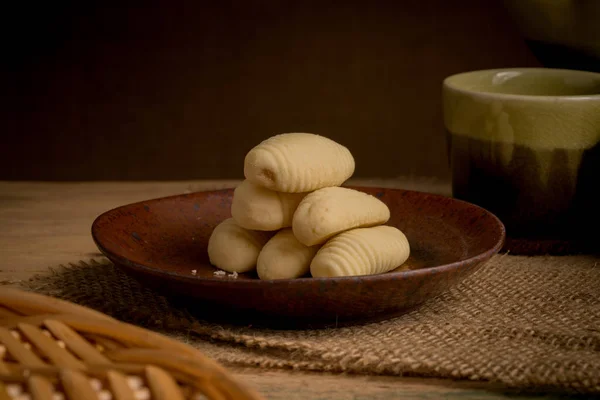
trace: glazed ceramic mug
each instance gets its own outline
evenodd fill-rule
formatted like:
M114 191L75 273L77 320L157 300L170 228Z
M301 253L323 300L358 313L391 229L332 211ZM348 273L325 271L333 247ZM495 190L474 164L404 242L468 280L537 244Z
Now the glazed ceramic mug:
M540 68L516 68L466 72L448 77L443 81L443 108L452 178L453 196L482 206L497 215L505 224L507 231L507 250L520 254L557 253L577 251L585 249L599 238L600 182L600 74L591 72Z

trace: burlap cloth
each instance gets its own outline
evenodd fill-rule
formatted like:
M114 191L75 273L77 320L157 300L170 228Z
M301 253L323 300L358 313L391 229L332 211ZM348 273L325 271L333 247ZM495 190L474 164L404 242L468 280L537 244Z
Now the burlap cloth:
M218 325L196 320L183 309L174 307L167 299L142 286L105 260L91 261L53 269L51 273L39 276L24 284L27 289L64 299L94 308L122 320L151 328L192 344L226 366L260 366L264 368L290 368L302 370L372 374L427 376L443 378L485 380L504 384L510 388L557 392L600 393L600 259L591 256L529 257L498 255L485 266L458 286L414 311L392 320L360 326L320 330L291 330L283 331Z

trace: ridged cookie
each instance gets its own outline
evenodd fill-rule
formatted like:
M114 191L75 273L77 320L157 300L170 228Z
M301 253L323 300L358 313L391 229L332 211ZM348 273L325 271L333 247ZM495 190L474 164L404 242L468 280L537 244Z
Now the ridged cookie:
M353 229L337 235L322 246L313 259L310 266L311 275L316 278L321 277L336 277L366 275L373 275L388 272L402 265L408 258L410 254L410 245L405 235L401 231L394 227L384 225L374 227Z
M277 279L294 279L302 276L308 273L311 261L318 250L318 246L309 247L303 245L295 238L291 229L287 228L281 230L270 239L263 248L258 257L257 264L257 271L259 278L264 280Z
M275 231L292 225L292 217L299 203L307 193L285 193L273 191L254 184L248 180L244 180L234 191L233 199L231 209L232 217L238 225L246 229L266 231Z
M340 187L329 187L314 191L306 196L299 204L294 214L292 222L293 232L300 242L308 246L324 243L329 238L341 232L355 228L380 225L388 221L390 217L390 211L386 204L377 198L366 193L352 189Z
M244 176L250 181L258 185L274 191L290 193L308 192L325 187L334 186L339 186L353 175L355 168L355 161L350 151L342 145L330 139L319 135L308 133L286 133L273 136L263 141L248 152L244 162Z
M255 231L248 230L237 225L233 219L231 218L225 220L215 227L209 239L207 252L211 264L227 272L236 272L241 273L253 270L256 266L258 256L263 247L272 236L272 233Z

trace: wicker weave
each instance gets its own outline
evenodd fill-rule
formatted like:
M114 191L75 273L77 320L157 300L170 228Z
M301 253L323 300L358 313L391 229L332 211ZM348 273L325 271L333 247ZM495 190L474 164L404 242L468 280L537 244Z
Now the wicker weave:
M13 289L3 288L0 292L0 399L37 400L78 400L97 399L101 400L200 399L262 399L262 397L240 384L220 365L190 346L136 326L126 324L87 308L53 298Z

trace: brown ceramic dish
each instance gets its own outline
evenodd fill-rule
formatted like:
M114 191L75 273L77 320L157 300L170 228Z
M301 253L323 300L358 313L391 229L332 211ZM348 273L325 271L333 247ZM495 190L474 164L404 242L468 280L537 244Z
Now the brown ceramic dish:
M505 238L505 227L494 215L475 205L443 196L397 189L353 187L378 197L388 205L391 211L390 225L398 227L407 235L413 250L406 264L391 272L382 275L317 279L309 277L292 280L260 281L255 274L241 274L236 278L214 276L216 269L209 264L206 249L213 227L230 215L232 189L194 193L151 200L123 206L100 215L93 223L92 234L99 249L113 262L145 284L171 296L175 301L184 300L187 308L205 318L222 317L230 322L261 324L267 321L287 321L284 325L311 324L319 325L353 323L360 321L383 319L397 315L443 292L473 272L501 249Z

